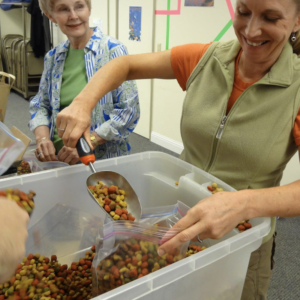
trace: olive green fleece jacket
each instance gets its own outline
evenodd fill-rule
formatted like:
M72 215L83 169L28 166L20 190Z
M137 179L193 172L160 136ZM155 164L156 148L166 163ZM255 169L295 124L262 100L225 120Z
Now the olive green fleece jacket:
M235 103L226 117L227 104L233 88L236 58L241 48L238 40L227 42L216 42L209 47L189 78L187 84L187 93L184 101L181 125L181 132L184 148L181 158L186 161L210 173L238 190L249 189L257 189L278 186L287 163L298 149L296 145L292 134L295 120L300 106L300 59L294 54L290 42L285 45L279 58L266 75L243 92ZM268 240L275 231L275 218L272 218L272 227L271 231L264 241Z

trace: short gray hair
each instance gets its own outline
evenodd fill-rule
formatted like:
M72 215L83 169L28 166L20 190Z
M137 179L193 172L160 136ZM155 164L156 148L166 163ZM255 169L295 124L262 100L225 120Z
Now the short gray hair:
M55 0L39 0L39 4L40 8L44 14L51 14L53 8L53 4ZM90 11L91 9L91 0L85 0L86 3L89 9Z

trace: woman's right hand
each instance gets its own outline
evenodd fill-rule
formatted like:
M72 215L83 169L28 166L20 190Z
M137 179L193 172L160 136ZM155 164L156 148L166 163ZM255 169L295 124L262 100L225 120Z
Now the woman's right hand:
M21 261L25 254L25 243L28 235L27 230L27 224L29 220L29 216L27 212L18 206L15 202L8 199L4 197L0 197L0 218L2 223L0 233L0 241L1 239L0 248L0 284L8 281L15 272L17 266Z
M55 154L55 150L56 152L53 142L49 139L42 139L37 141L37 147L35 151L35 154L38 160L42 162L52 161L56 161L58 160Z

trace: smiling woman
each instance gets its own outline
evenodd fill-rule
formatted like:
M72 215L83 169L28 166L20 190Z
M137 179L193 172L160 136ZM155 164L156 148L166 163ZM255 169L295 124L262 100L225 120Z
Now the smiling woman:
M103 95L126 80L151 78L176 79L182 88L187 91L183 107L181 122L181 133L184 146L181 159L210 173L235 188L239 192L220 192L200 201L174 226L185 230L159 247L159 255L166 253L198 235L200 239L211 238L219 239L232 230L240 221L260 217L272 217L272 228L260 247L252 253L241 300L265 300L274 262L276 216L289 217L300 216L300 180L285 186L279 186L285 166L295 153L300 151L300 61L298 57L300 20L300 0L236 0L234 24L237 40L204 44L189 44L175 47L171 50L154 53L120 57L110 62L96 73L85 89L79 94L71 105L58 114L57 123L67 127L63 137L64 142L74 147L84 131L90 127L90 116L83 111L88 107L92 109Z
M68 37L67 41L62 43L50 51L45 57L44 70L40 85L39 93L30 101L31 118L29 125L36 137L37 146L35 154L40 161L52 161L59 160L71 164L76 164L79 160L77 150L63 144L61 137L66 133L70 133L62 123L56 131L56 117L59 112L70 105L75 97L79 94L97 70L101 68L112 59L127 54L127 49L122 43L115 39L102 33L99 28L92 30L89 26L89 19L91 11L91 0L39 0L41 8L50 20L58 25L61 31ZM140 115L138 94L135 82L127 81L120 85L112 91L99 98L96 107L88 112L89 116L92 120L89 130L91 137L91 145L94 150L97 159L101 159L129 154L131 149L128 139L129 134L133 131L137 124Z

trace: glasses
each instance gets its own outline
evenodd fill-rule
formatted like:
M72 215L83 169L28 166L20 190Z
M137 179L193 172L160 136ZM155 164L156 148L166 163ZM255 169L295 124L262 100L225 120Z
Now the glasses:
M87 9L87 5L83 3L77 3L73 8L66 6L61 6L57 9L54 10L55 13L61 15L69 15L75 12L76 14L80 14L81 13L85 10Z

